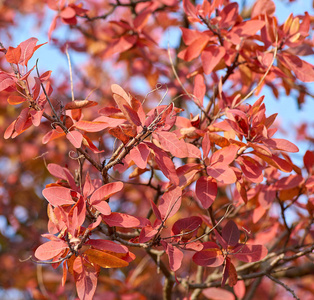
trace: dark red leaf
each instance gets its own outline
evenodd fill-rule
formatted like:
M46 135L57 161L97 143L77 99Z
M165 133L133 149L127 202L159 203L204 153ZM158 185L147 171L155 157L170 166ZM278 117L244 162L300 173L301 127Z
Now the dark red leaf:
M233 246L237 245L238 242L240 237L240 233L236 224L231 220L229 220L222 230L222 235L223 239L227 242L228 245Z
M268 251L266 247L262 245L261 245L240 244L238 246L233 249L232 254L233 256L241 261L246 262L254 262L262 260L266 255L267 255Z
M212 242L207 242L203 243L203 247L204 246L202 251L196 253L193 257L193 261L197 264L201 266L217 267L223 264L224 260L224 258L221 251L219 247L216 243Z

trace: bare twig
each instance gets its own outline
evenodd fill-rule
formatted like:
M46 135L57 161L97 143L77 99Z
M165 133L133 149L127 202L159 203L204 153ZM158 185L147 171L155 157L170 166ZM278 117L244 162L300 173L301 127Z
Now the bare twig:
M75 99L74 94L73 81L72 68L71 63L70 56L68 52L68 45L67 43L65 50L65 51L67 58L69 66L70 77L71 91L72 101L76 100Z
M292 289L285 284L281 281L278 279L274 277L269 274L266 274L266 276L276 283L280 285L286 289L286 290L292 294L293 298L297 299L295 300L300 300L300 298L296 296L296 295L293 289Z

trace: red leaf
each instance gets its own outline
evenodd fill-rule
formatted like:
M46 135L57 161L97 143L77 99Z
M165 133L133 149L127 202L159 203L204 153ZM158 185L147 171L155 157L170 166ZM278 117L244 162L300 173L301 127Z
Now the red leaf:
M75 130L74 131L70 131L66 134L66 138L70 141L75 148L80 148L82 143L83 137L83 135L79 132Z
M176 112L177 114L176 107L175 109L173 104L172 102L169 106L164 105L158 106L158 107L151 110L147 115L147 117L144 125L148 127L152 123L153 123L158 117L162 119L157 123L163 126L159 130L165 131L169 131L174 125L176 121Z
M189 156L189 155L186 144L183 139L179 140L176 134L172 132L162 131L161 131L156 132L156 133L163 148L168 151L174 156L178 157L179 158L184 158Z
M304 82L313 82L314 80L314 69L313 65L305 61L300 59L299 57L285 52L279 56L279 58L287 67L293 71L296 77L300 80Z
M90 121L82 120L81 120L76 123L75 124L74 126L79 129L88 132L98 132L107 128L111 126L110 125L109 123L101 122Z
M65 7L62 11L61 10L60 17L66 19L70 19L76 16L76 13L74 9L68 6L69 7Z
M9 47L5 56L8 63L18 64L20 59L21 53L21 47L19 46L15 48L11 47Z
M107 48L104 54L104 58L108 58L112 56L112 55L116 53L120 53L125 51L131 48L135 44L137 40L137 36L133 35L127 35L125 36L121 36L123 37L114 40Z
M235 145L230 145L214 152L210 160L213 167L219 164L228 165L233 162L236 157L239 147Z
M183 252L181 251L176 247L175 247L171 244L161 241L162 244L168 256L169 260L169 265L171 270L175 272L176 271L180 268L183 258Z
M243 280L239 280L233 288L234 292L237 297L237 298L241 299L244 298L246 290L245 284Z
M64 172L64 168L57 164L51 163L47 165L47 168L50 174L58 178L65 180L67 180L67 177Z
M73 265L74 277L75 280L77 293L80 300L92 300L97 286L97 280L99 273L99 267L95 267L90 264L89 264L80 256L78 256L74 261Z
M195 188L195 192L197 197L201 203L204 209L208 209L212 204L216 198L218 189L217 188L217 184L214 180L209 177L202 176L197 180Z
M52 130L48 132L43 136L42 141L43 144L47 144L50 141L56 139L60 137L65 136L65 134L63 130L60 126L56 125L55 129Z
M183 0L183 5L184 11L189 18L190 18L192 22L197 21L199 20L197 14L195 6L189 1L191 0Z
M238 277L235 266L231 263L230 259L227 259L226 262L228 262L228 269L229 267L228 272L228 285L231 287L235 286L238 280L237 275Z
M103 215L110 215L111 213L111 209L108 203L105 201L104 201L97 200L92 203L92 206L96 209Z
M273 15L276 9L276 7L273 1L271 0L257 0L252 7L251 16L252 20L255 16L267 14L265 15L271 16Z
M104 201L111 197L111 196L115 194L123 189L123 183L121 182L113 182L104 185L97 189L92 195L90 199L90 202L93 206L95 201Z
M54 206L67 205L71 205L75 203L72 198L70 193L71 191L70 189L63 187L58 187L54 186L56 187L50 187L43 190L43 195L50 204Z
M311 151L307 150L303 158L304 165L307 170L308 173L311 174L312 174L312 172L314 164L314 155L313 151Z
M217 288L213 287L211 288L207 288L202 291L202 294L209 299L214 300L235 300L235 296L229 291L221 288Z
M204 135L202 142L203 155L203 159L204 158L208 157L210 151L211 145L209 135L207 131Z
M222 230L222 235L223 239L227 242L228 245L233 246L237 245L238 241L240 237L240 233L236 224L231 220L229 220Z
M161 213L160 212L158 208L155 203L151 200L150 201L152 208L153 211L155 215L158 220L162 221Z
M140 126L141 122L137 113L130 105L131 100L130 99L129 95L125 92L123 88L116 84L111 85L111 87L113 95L113 97L120 110L121 110L123 114L131 124L135 124L136 126Z
M90 245L94 248L96 248L105 251L109 251L117 253L123 253L125 254L129 252L128 248L127 247L116 243L112 241L99 239L91 239L86 242L86 245Z
M52 71L48 70L50 71L47 71L41 75L40 76L39 78L41 82L45 82L46 81L50 78Z
M57 14L56 17L55 15L50 25L48 32L48 39L50 42L51 38L52 32L56 29L57 21L59 17Z
M89 137L83 134L83 141L82 141L84 145L88 147L90 149L95 153L101 153L105 151L103 150L99 150L93 143Z
M21 45L19 45L21 48L21 56L19 62L19 64L26 66L27 66L28 61L30 60L36 50L43 45L46 44L46 43L36 46L36 44L38 40L37 38L31 38L27 40L19 44Z
M146 219L138 218L127 214L121 213L112 212L109 216L103 216L103 221L107 223L110 227L116 226L126 228L131 228L135 227L136 228L141 228L147 225Z
M50 241L43 244L38 247L35 252L35 257L40 260L49 260L57 256L65 250L68 249L68 246L66 242L62 240L53 240L55 241Z
M220 13L221 22L220 20L219 25L219 26L221 29L228 28L234 25L238 17L238 4L234 2L225 6Z
M147 161L150 153L150 150L146 144L142 143L139 144L139 145L131 149L130 153L130 157L134 162L140 169L144 169L147 165Z
M263 181L263 173L262 175L263 168L257 161L250 157L249 157L242 155L237 160L239 163L240 161L240 166L243 173L246 178L255 183L259 183Z
M172 235L184 234L180 237L181 240L186 241L197 235L198 229L201 225L202 224L202 220L201 218L196 216L192 216L192 217L185 218L177 220L173 225L172 230Z
M212 168L210 165L207 169L207 174L223 184L231 184L236 182L237 178L234 172L228 165L220 164L218 165L216 165Z
M233 162L236 157L239 147L231 144L232 145L230 145L219 150L215 152L212 156L210 160L211 161L211 165L207 167L207 173L208 175L213 177L217 180L224 184L230 184L235 182L237 178L236 177L235 173L233 171L229 166L230 163Z
M224 260L224 258L219 247L216 243L212 242L207 242L203 243L203 250L194 254L193 258L192 258L195 263L201 266L204 266L217 267L223 264Z
M193 93L196 98L195 100L193 97L193 99L198 105L203 106L203 101L206 91L206 87L204 77L202 74L198 74L195 76L194 83L194 88Z
M179 179L176 173L175 167L172 161L166 153L153 144L151 143L145 143L154 151L155 155L155 159L158 166L166 177L176 186L179 185Z
M16 121L15 128L14 128L17 133L20 133L23 129L29 117L29 108L24 108L21 112Z
M68 219L71 226L68 229L70 233L71 231L73 236L74 235L76 230L81 227L85 220L86 216L86 204L84 198L81 196L79 196L79 198L75 205L72 207L68 215Z
M151 15L151 11L149 10L144 11L137 15L135 19L134 20L134 27L135 27L137 31L141 31L145 26L147 24L148 20Z
M139 238L139 242L142 243L148 242L150 240L158 233L158 230L151 227L152 226L147 226L143 228L142 229Z
M232 43L237 44L241 42L241 38L252 36L258 31L264 27L265 23L264 21L260 20L250 20L241 23L233 27L230 31L227 36L230 40Z
M128 94L122 87L117 84L112 84L111 86L111 90L113 94L116 94L120 96L124 100L119 100L123 102L125 102L121 104L130 105L130 98ZM119 106L118 102L117 105Z
M180 28L182 32L182 37L184 44L188 46L188 45L192 44L192 43L203 35L201 31L189 29L182 27L180 27Z
M44 112L43 110L39 111L34 110L30 110L30 113L29 111L31 118L32 122L34 126L39 126L41 122L42 116Z
M232 254L233 256L241 261L246 262L254 262L262 260L267 254L268 252L267 248L265 247L266 246L260 245L241 244L239 245L233 249Z
M264 155L256 151L251 152L256 155L265 161L272 166L284 172L291 172L292 170L292 165L288 162L286 160L282 159L275 155L271 155L271 156Z
M196 158L201 159L201 152L199 148L192 144L188 143L186 143L186 145L188 152L188 157L191 158Z
M284 177L279 180L278 179L274 185L274 187L277 189L290 189L301 186L304 180L302 175L289 175L288 177Z
M203 34L203 36L202 36L194 41L194 42L185 49L178 54L178 57L186 61L190 61L198 57L202 52L207 45L208 41L209 43L210 38L207 34Z
M294 152L299 152L299 150L297 146L287 140L283 139L279 139L274 138L270 139L264 139L263 142L265 145L274 149L279 150L296 153Z
M164 194L160 200L160 204L159 204L158 208L160 212L162 219L167 219L171 217L180 209L182 192L181 188L177 187L176 188L169 191L165 193Z
M12 86L16 87L15 86L15 82L10 75L7 74L3 72L1 72L0 75L0 91L2 91Z
M132 123L137 126L141 126L142 125L138 115L136 111L134 109L127 105L123 105L124 110L121 111L123 111L125 115L127 115L129 120L131 120L131 124Z
M215 45L211 45L204 50L201 55L202 65L203 65L204 73L208 75L209 74L213 71L214 68L218 65L220 61L224 56L226 52L224 47L220 47Z

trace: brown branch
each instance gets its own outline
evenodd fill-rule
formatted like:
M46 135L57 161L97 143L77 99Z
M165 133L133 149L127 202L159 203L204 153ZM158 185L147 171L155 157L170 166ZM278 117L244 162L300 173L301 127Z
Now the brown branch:
M282 286L289 292L290 292L295 299L299 300L301 299L297 297L293 289L290 288L285 284L281 281L274 277L269 274L266 274L266 276L276 283Z

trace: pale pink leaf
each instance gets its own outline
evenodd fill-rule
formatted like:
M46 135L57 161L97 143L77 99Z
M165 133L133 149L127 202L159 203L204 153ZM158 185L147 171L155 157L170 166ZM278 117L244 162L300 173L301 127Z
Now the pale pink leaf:
M241 261L246 262L254 262L262 260L266 255L267 255L268 251L266 247L262 245L261 245L240 244L238 246L233 249L233 253L232 254L233 256Z
M52 187L49 187L44 189L42 193L43 193L43 195L50 204L54 206L67 205L71 205L75 203L72 198L71 195L71 190L67 188L63 187L56 186Z
M283 139L271 138L273 139L264 139L263 142L265 145L274 149L279 150L296 153L294 152L299 152L299 150L297 146L287 140Z
M207 288L202 291L202 294L207 298L211 300L235 300L235 296L229 291L221 288L217 288L213 287L211 288Z
M216 45L211 45L204 50L201 55L201 58L204 71L205 74L210 74L219 63L220 61L224 56L226 52L224 47L214 46Z
M82 143L83 137L83 135L79 132L75 130L71 131L69 131L66 135L66 137L71 143L75 148L80 148Z
M97 189L92 195L90 199L90 203L93 205L95 201L99 201L102 200L102 201L106 200L116 193L122 190L123 186L123 183L121 182L113 182L104 185Z
M160 131L156 133L163 148L168 151L173 155L179 158L183 158L188 157L189 154L187 148L186 144L183 139L179 140L176 134L172 132L162 131Z
M53 240L55 241L50 241L43 244L38 247L35 252L35 257L40 260L49 260L57 256L66 249L68 248L66 241L60 240Z
M163 241L161 242L168 256L170 269L175 272L176 271L181 267L181 265L183 258L183 252L176 247L171 244L170 244Z
M139 145L131 149L130 154L131 159L132 159L137 166L141 169L143 169L147 166L147 162L149 154L150 154L150 150L146 144L142 143L139 144Z
M219 164L220 165L215 165L214 168L210 167L210 165L207 169L207 174L223 184L231 184L236 182L237 178L233 170L227 165Z
M108 225L112 227L115 226L126 228L141 228L147 225L147 219L132 216L124 213L120 213L112 212L110 215L102 217L104 222L108 224Z

